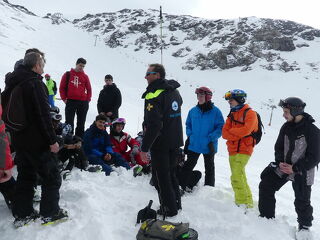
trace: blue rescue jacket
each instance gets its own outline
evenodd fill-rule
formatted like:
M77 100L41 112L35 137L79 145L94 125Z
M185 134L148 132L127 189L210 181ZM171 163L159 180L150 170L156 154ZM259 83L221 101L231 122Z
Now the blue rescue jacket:
M198 153L206 154L210 153L208 143L213 142L215 153L217 152L218 146L218 138L220 138L222 134L222 128L224 124L224 119L220 110L212 103L212 109L203 113L198 106L193 107L189 112L186 122L186 133L189 138L189 143L188 150Z

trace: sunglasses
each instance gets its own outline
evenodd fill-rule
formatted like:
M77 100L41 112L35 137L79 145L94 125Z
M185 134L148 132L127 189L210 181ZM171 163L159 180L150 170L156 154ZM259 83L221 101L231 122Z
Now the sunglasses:
M158 72L148 72L147 71L146 76L148 76L152 74L156 74Z

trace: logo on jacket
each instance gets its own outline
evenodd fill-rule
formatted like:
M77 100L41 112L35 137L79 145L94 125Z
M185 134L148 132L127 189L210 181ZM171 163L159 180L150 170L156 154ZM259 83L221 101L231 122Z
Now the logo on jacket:
M79 77L77 76L75 76L73 81L70 82L73 83L75 87L77 87L78 88L81 83L79 80Z
M152 111L151 110L154 106L149 103L148 104L146 108L148 111Z
M172 104L172 109L175 111L177 111L179 107L177 101L173 101Z

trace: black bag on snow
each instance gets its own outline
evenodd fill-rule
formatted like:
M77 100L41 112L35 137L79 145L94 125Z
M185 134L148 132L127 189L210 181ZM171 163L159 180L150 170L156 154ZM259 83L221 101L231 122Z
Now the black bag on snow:
M136 237L137 240L184 240L182 239L191 240L198 240L198 234L194 229L190 228L189 227L189 223L174 223L167 221L157 220L153 219L149 219L142 223L142 224Z

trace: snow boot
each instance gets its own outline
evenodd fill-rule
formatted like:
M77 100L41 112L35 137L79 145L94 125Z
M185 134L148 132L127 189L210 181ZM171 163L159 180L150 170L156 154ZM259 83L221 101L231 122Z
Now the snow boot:
M15 218L14 222L13 224L15 228L19 228L30 224L32 222L33 222L41 216L39 214L35 209L34 212L28 216L27 216L23 218Z
M299 228L297 232L296 233L296 240L313 240L313 237L311 232L308 226L299 226Z
M46 226L62 222L67 221L68 217L68 213L67 211L63 209L59 209L58 213L57 214L50 217L42 217L42 225L45 226Z

